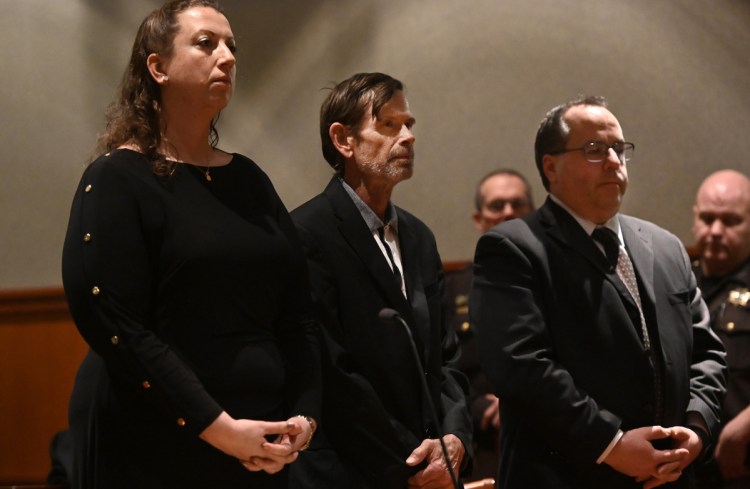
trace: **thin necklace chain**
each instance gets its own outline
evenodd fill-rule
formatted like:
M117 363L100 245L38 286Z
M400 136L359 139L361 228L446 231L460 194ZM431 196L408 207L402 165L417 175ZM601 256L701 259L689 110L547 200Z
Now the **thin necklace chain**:
M211 182L212 182L212 178L210 174L211 162L211 158L213 155L213 148L210 156L209 157L208 163L205 167L205 168L201 165L196 165L198 164L192 165L197 168L204 174L206 181ZM179 157L175 159L179 162Z

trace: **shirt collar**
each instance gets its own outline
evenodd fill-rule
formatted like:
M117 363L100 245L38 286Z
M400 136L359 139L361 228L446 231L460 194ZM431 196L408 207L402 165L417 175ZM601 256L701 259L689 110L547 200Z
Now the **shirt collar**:
M590 221L585 219L572 210L557 197L555 195L549 194L550 199L565 210L567 212L575 219L588 235L591 236L594 230L600 226ZM621 245L624 243L620 224L617 215L615 215L603 224L601 227L605 227L611 230L617 235Z
M386 222L383 222L374 212L356 193L340 176L338 179L346 192L352 200L362 216L370 231L375 232L381 227L388 226L398 233L398 220L394 205L389 201L386 210Z

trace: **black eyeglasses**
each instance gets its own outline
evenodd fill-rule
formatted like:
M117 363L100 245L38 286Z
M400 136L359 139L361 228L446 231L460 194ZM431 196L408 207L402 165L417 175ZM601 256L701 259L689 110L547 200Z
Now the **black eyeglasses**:
M548 153L554 155L575 151L583 151L585 159L589 162L594 163L599 163L607 159L609 153L609 149L613 150L622 164L628 163L632 158L635 146L634 143L619 141L609 145L601 141L591 141L578 148L564 149Z

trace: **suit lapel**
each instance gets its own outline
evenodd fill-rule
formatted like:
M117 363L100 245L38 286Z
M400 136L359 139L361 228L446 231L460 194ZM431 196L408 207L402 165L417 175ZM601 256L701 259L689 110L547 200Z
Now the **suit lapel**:
M430 317L421 273L417 265L421 262L419 254L423 249L416 236L410 219L401 209L396 208L398 216L398 231L406 289L409 300L411 320L407 320L413 331L416 330L416 336L422 340L423 347L418 349L420 353L424 351L424 358L430 358L430 344L429 337Z
M596 245L593 240L570 214L549 198L540 210L542 221L548 228L548 233L556 240L565 246L572 248L582 255L612 283L624 301L637 310L637 306L634 300L623 281L619 277L615 270L611 268L604 255Z
M324 195L328 198L339 221L338 227L344 239L349 245L352 250L360 259L385 297L387 303L405 318L410 318L409 306L394 279L392 271L360 213L335 176L324 190Z
M648 300L651 304L655 304L655 295L653 286L654 276L654 257L652 244L650 235L641 229L639 225L631 220L626 216L620 216L620 223L625 244L637 275L641 278L642 292L646 292L646 297L641 296L641 301Z
M596 245L593 240L570 214L552 200L548 198L544 206L540 209L541 221L547 228L547 232L554 239L563 245L573 249L582 255L597 269L607 276L617 276L615 270L610 270L610 266L605 256Z

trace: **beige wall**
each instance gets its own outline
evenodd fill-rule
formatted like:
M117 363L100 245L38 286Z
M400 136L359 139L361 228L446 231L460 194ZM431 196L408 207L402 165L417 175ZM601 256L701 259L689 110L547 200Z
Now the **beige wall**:
M293 208L319 192L330 176L317 137L317 113L325 92L320 89L357 71L384 71L404 81L417 123L417 169L413 179L398 186L393 200L423 218L434 231L444 260L470 259L477 236L469 220L474 185L481 176L498 165L516 168L530 176L538 202L544 197L533 162L533 139L539 119L552 106L582 92L607 95L626 135L637 147L624 211L658 223L689 243L692 199L700 180L713 170L730 166L749 172L750 136L750 3L743 0L330 0L225 0L225 6L239 44L238 86L234 101L221 117L221 147L253 157L270 175L287 206ZM103 120L102 113L113 96L139 22L158 2L142 0L0 0L0 38L3 48L0 93L0 289L59 285L60 254L71 197Z

